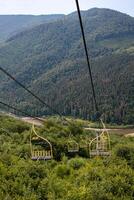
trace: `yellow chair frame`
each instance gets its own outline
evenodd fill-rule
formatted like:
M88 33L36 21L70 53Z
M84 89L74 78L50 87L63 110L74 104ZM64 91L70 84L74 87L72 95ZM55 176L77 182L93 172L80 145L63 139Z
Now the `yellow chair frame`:
M31 155L31 159L34 160L51 160L53 158L53 154L52 145L47 139L40 136L36 133L34 125L34 123L31 130L30 139L30 143ZM44 150L36 149L36 151L33 147L32 141L33 143L33 141L37 141L40 140L43 142L48 144L49 150L43 149ZM32 133L34 133L33 137L32 134Z
M104 156L109 156L111 155L110 148L111 150L110 141L110 137L108 132L105 126L105 125L101 119L101 122L103 126L103 128L102 133L97 135L97 137L92 140L91 141L89 144L89 151L90 157L99 156L106 157ZM95 149L94 147L95 145Z

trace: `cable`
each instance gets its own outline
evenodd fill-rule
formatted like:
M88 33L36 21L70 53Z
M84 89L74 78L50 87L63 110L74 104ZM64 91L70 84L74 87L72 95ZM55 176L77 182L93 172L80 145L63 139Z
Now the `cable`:
M21 87L29 93L35 98L41 102L43 104L53 111L54 113L59 115L61 118L63 120L70 124L72 123L69 121L64 117L63 117L61 113L54 109L49 105L47 104L41 99L31 91L27 88L21 83L17 80L14 78L16 77L14 77L1 67L0 66L0 70L5 74L11 79L14 81ZM9 107L15 110L16 108L14 108L9 105L5 104L5 107L7 105ZM20 111L22 110L16 110L17 111L27 115L28 114ZM38 118L31 116L32 117L36 119L38 119ZM2 103L1 101L0 103L4 105L3 101Z
M71 123L64 117L63 117L61 113L54 109L49 105L46 103L35 94L27 88L20 82L14 77L10 74L4 69L1 67L0 66L0 70L5 74L11 79L14 81L21 87L29 93L35 98L41 102L42 104L46 106L56 114L58 114L61 118L63 120L69 123L70 125ZM22 110L19 110L17 111L27 115L28 114L20 111ZM15 108L13 108L9 105L6 105L9 107L15 110ZM38 118L31 116L32 117L36 119L38 119ZM0 102L0 103L4 105L4 103Z
M91 83L93 95L95 106L96 111L98 111L98 107L96 99L95 91L94 86L92 75L90 63L88 53L86 42L84 30L83 26L82 19L79 6L78 0L76 0L76 4L79 18L82 34L84 45L87 61L89 72L90 77L91 81ZM30 90L24 86L24 85L14 78L14 77L1 67L0 66L0 70L4 73L10 78L16 82L16 83L30 94L44 105L46 106L56 114L58 114L61 118L62 116L62 114L58 112L58 111L54 109L40 98Z
M16 83L30 94L44 105L46 106L56 114L58 114L61 118L62 116L62 114L60 113L45 102L30 90L23 85L22 83L15 79L17 78L14 77L10 74L4 69L1 67L0 66L0 70L5 74L11 79L16 82Z
M12 106L1 101L0 100L0 104L1 104L7 107L20 113L28 117L32 117L32 118L42 122L43 122L45 121L41 119L31 115L23 111Z
M83 26L82 18L81 15L80 8L78 0L74 0L76 1L77 10L80 24L82 34L84 46L86 55L87 63L89 71L89 72L91 83L93 95L95 106L96 111L98 112L99 111L96 99L95 88L94 90L94 85L93 81L91 68L90 61L89 57L88 52L86 41L85 34Z

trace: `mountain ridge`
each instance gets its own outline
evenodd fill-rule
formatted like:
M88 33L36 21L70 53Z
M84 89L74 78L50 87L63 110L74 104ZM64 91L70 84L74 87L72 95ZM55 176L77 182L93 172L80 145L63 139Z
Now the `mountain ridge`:
M35 26L44 22L48 22L59 19L60 18L64 16L64 15L60 14L62 15L54 14L56 15L37 15L39 16L33 15L0 15L0 41L3 42L12 35L20 31L28 28L32 28L32 26Z
M8 40L4 47L0 48L0 65L3 66L13 74L19 80L44 99L52 106L56 108L65 115L72 115L81 117L91 119L93 112L92 92L87 69L78 18L69 16L57 21L40 25L29 30L19 33ZM97 18L88 17L90 16L90 11L84 12L83 20L88 47L92 66L93 76L100 110L105 113L107 121L121 123L133 123L133 95L132 91L133 85L133 81L134 45L134 19L127 15L107 10L105 14L105 9L97 10ZM25 110L42 115L51 113L50 111L40 105L27 94L4 76L0 75L1 79L1 84L0 88L1 92L1 98L6 99L7 94L9 96L8 101L12 103L12 95L14 94L15 105L19 106ZM92 15L96 13L96 9L92 11Z

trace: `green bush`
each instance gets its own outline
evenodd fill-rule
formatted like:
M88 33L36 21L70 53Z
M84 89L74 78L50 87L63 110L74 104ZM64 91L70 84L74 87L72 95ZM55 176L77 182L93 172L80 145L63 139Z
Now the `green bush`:
M69 176L71 172L70 168L65 164L60 165L62 164L59 165L57 166L56 171L56 175L61 178L64 178L65 176Z
M134 169L134 145L128 144L124 145L118 145L116 148L115 152L117 156L126 160L127 160L128 164L132 166L130 167L133 167Z
M68 165L74 169L77 170L84 166L85 166L86 162L87 161L82 158L74 158L68 161Z

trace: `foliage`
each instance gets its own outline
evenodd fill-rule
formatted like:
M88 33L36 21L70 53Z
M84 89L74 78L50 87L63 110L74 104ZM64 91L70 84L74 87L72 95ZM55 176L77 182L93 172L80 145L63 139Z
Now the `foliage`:
M130 166L134 168L134 156L133 158L134 152L134 145L132 144L130 145L121 145L116 147L116 155L120 157L121 158L126 159L126 160Z
M33 91L50 105L64 115L78 117L85 119L94 119L93 108L93 103L91 87L89 80L87 65L85 59L85 55L81 38L81 34L77 14L73 13L56 21L49 23L45 23L14 35L0 48L0 65L6 69L20 81ZM130 124L134 124L133 86L134 82L133 77L134 53L134 18L116 11L105 9L99 9L95 8L87 11L82 12L87 44L90 51L90 56L97 100L100 112L105 114L106 123ZM30 114L38 116L52 114L51 110L40 104L17 85L6 77L4 74L0 73L0 89L1 99L22 109Z
M38 16L28 15L1 15L0 18L0 42L3 42L13 35L15 33L16 35L16 33L26 29L31 28L43 23L47 23L50 22L55 21L63 17L65 15L42 15Z
M30 126L18 120L13 119L9 117L0 116L0 137L0 199L27 200L92 200L129 200L134 198L134 169L132 163L134 155L133 143L134 139L130 139L122 136L111 135L111 140L113 140L112 147L112 156L108 158L95 158L91 159L87 158L83 158L78 156L70 159L64 155L60 161L53 160L51 161L32 161L30 158L29 142ZM59 153L62 154L64 150L60 145L60 139L65 144L67 136L63 134L59 139L59 135L51 130L52 127L59 130L61 129L61 135L63 131L68 131L68 127L60 123L56 124L51 118L51 126L48 118L48 124L44 125L44 127L36 129L42 136L45 131L45 136L54 142L59 148ZM23 131L18 132L11 126L15 127L15 123L17 127L23 127ZM1 129L6 129L8 130L7 134Z

